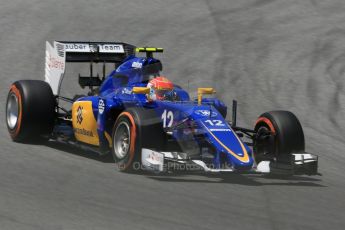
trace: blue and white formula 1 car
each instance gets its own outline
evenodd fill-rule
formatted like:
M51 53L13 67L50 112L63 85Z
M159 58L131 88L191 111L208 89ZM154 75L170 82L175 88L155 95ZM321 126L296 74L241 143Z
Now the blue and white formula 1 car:
M264 113L257 119L253 130L236 126L236 101L233 101L232 122L226 120L227 107L223 102L211 96L215 93L214 88L197 88L197 99L191 99L188 93L178 85L173 85L172 96L162 100L152 100L147 82L159 75L162 68L161 62L153 57L153 53L164 51L160 48L139 48L125 43L111 42L55 42L51 45L46 42L46 60L45 81L33 80L23 80L15 82L11 85L7 100L6 110L8 130L12 139L18 142L26 142L36 139L47 139L61 141L90 148L101 154L111 153L120 171L132 171L138 168L160 172L169 170L168 163L176 165L193 165L202 170L210 172L272 173L317 175L318 156L305 152L304 134L300 123L293 113L286 111L273 111ZM65 62L90 62L90 76L79 76L79 83L82 88L89 87L88 96L76 95L73 99L60 96L60 87L65 71ZM103 77L94 76L93 64L103 64ZM106 76L106 63L114 63L115 69ZM63 109L61 101L69 102L71 106ZM136 52L145 52L144 57L135 56Z

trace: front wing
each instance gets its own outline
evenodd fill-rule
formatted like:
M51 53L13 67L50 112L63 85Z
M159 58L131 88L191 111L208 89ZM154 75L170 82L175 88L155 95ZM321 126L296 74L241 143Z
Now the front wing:
M192 170L198 169L202 171L213 173L222 172L228 172L248 174L270 174L293 175L317 175L318 160L318 156L310 153L292 153L287 159L276 161L262 161L258 164L253 166L251 169L243 171L238 171L232 168L215 168L199 159L192 159L187 156L189 154L177 152L158 152L150 149L142 148L141 163L144 170L159 172L168 171L170 168L169 163L184 165L190 165L190 167L182 167L184 170L189 168ZM179 169L176 165L173 169Z

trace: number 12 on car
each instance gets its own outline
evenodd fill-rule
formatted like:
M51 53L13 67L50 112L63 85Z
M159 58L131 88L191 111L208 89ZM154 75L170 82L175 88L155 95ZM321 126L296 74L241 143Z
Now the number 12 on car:
M225 126L224 122L221 120L205 120L205 123L207 123L211 126Z
M172 126L174 118L174 115L172 111L163 110L165 111L162 114L161 118L163 122L163 128L170 127Z

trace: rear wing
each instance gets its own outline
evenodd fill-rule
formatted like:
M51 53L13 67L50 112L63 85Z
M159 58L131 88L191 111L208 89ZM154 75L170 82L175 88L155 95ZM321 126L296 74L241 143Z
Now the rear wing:
M121 62L128 56L134 54L136 47L132 45L120 42L79 42L61 41L57 41L63 45L66 53L66 62L92 62L99 63L97 62L116 63Z
M100 63L121 63L126 57L135 53L135 46L126 43L118 42L91 42L69 41L54 41L52 46L47 40L46 45L45 72L45 81L50 84L54 95L59 95L60 87L64 76L65 70L65 62L81 62Z

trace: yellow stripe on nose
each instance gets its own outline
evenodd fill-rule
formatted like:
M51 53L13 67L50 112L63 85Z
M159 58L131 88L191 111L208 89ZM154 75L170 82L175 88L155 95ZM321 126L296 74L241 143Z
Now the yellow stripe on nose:
M240 161L244 163L248 163L249 161L249 156L246 149L245 148L243 144L239 139L236 134L234 134L241 146L243 152L243 156L240 156L236 154L231 150L215 136L206 126L206 125L203 124L207 130L218 143L234 157Z

